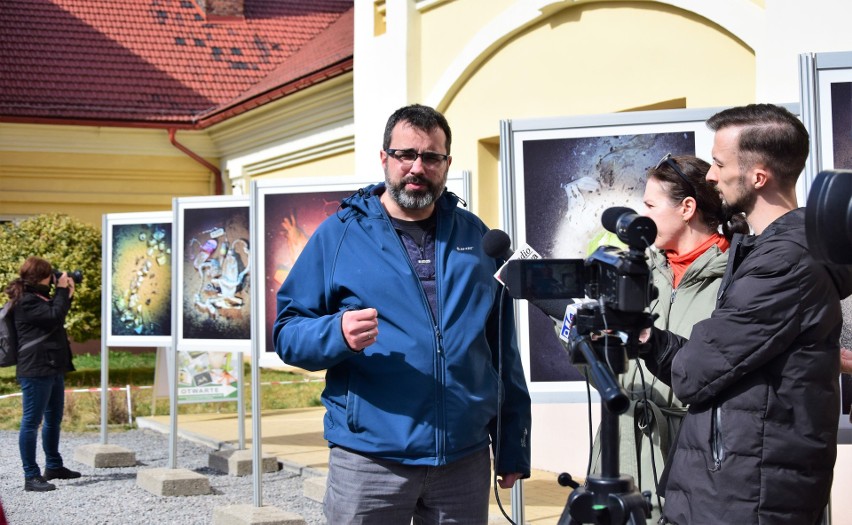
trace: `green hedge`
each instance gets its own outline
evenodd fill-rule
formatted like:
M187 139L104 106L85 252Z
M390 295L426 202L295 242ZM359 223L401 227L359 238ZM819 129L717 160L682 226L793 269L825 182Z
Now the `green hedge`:
M66 215L56 214L46 214L32 217L17 223L7 223L0 225L0 304L9 298L3 293L8 283L19 276L20 267L28 256L35 255L48 260L55 270L65 271L82 270L84 280L76 287L71 310L67 318L66 325L69 335L74 341L81 342L99 338L101 330L101 234L95 227Z

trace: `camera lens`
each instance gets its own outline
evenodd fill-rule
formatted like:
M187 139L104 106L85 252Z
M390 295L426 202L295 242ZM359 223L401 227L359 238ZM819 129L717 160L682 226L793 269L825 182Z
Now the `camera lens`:
M78 269L70 272L68 272L68 277L72 279L76 284L80 284L83 280L83 276L82 271ZM57 281L60 278L63 272L57 270L52 273Z

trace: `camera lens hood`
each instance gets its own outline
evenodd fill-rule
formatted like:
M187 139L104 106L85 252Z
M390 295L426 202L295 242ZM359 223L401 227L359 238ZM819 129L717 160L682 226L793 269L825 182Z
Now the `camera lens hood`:
M819 173L814 180L809 192L805 214L806 237L810 251L815 258L837 264L852 264L852 170L826 170Z

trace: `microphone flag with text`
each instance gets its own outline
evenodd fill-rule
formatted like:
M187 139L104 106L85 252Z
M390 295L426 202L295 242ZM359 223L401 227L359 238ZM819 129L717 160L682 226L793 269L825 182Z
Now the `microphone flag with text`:
M507 233L498 229L491 229L483 236L482 243L483 250L491 257L506 261L494 275L495 279L505 286L510 297L517 299L525 299L557 323L561 323L564 318L567 306L574 302L570 295L566 296L562 292L568 293L572 292L560 286L561 280L554 280L552 265L540 256L536 250L526 244L513 252L511 248L511 239ZM567 271L574 272L582 269L582 260L575 260ZM578 297L583 297L582 285L578 290L575 285L574 291L579 292ZM571 275L571 282L576 281L576 275ZM551 280L543 280L546 274Z

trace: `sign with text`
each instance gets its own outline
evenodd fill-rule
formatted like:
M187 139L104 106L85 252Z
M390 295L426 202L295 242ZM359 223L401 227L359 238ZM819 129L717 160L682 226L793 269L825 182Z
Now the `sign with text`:
M239 353L218 351L209 352L201 351L178 351L177 356L178 403L195 403L229 401L236 401L238 397Z

